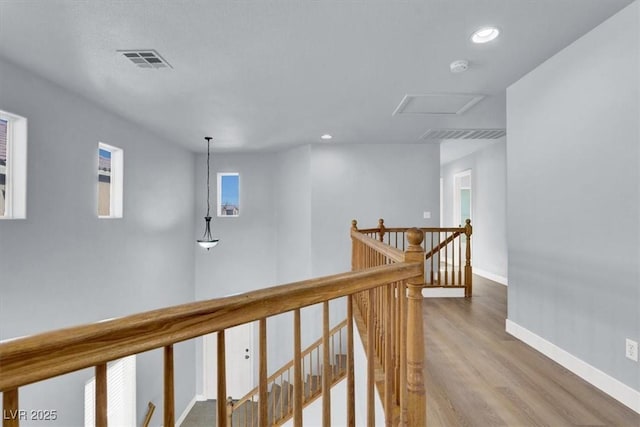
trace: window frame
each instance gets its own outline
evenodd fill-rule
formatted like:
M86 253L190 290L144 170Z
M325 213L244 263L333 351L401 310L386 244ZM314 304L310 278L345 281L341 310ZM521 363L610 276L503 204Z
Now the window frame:
M0 220L5 219L26 219L27 165L27 118L15 114L0 110L0 119L7 122L7 133L6 150L7 154L5 174L5 206L4 213L0 216Z
M97 152L96 179L97 184L96 186L97 190L96 205L97 213L99 219L119 219L123 218L123 202L124 196L123 192L124 170L124 149L101 142L99 142ZM110 189L109 190L110 197L109 210L109 215L100 215L100 189L99 172L100 150L108 151L111 155Z
M218 172L217 175L217 202L216 207L217 217L226 218L236 218L240 216L240 173L236 172ZM238 176L238 203L237 205L238 213L233 215L222 215L222 179L226 176Z

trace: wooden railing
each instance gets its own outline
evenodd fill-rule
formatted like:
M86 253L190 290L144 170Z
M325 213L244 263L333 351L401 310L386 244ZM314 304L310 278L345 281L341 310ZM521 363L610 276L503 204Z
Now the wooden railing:
M322 384L324 365L324 345L322 337L308 347L290 361L267 378L268 398L268 425L281 425L293 416L294 403L295 363L300 362L298 369L302 372L302 380L296 384L302 384L302 393L295 396L302 398L298 405L304 407L314 401L322 395ZM346 377L347 348L346 344L347 330L347 321L346 319L329 331L330 386L332 386ZM229 425L235 427L250 427L257 423L258 417L259 387L256 387L239 400L235 401L228 401L228 409Z
M344 425L355 426L354 356L352 302L354 294L368 294L371 301L376 301L376 295L396 295L398 308L392 320L386 306L376 313L377 306L369 302L366 315L370 326L377 319L381 326L376 331L371 327L367 330L368 343L380 342L386 356L385 365L395 357L400 363L393 373L388 368L385 374L398 391L391 404L386 397L386 425L399 424L417 426L425 426L425 398L422 374L424 348L420 290L424 281L424 252L420 244L423 233L418 230L408 230L409 247L400 259L400 251L358 233L351 233L354 244L354 271L346 273L263 289L234 296L174 306L111 320L44 333L0 344L0 390L3 396L3 427L18 427L20 418L10 414L19 414L19 387L94 366L96 377L95 418L97 427L107 427L107 394L106 365L109 361L155 349L163 348L164 360L163 371L164 385L163 426L175 425L174 388L174 344L218 331L218 387L217 409L219 426L228 426L226 392L225 329L253 321L259 321L259 357L258 426L268 426L267 323L266 318L290 311L294 311L293 374L293 420L295 426L302 426L303 380L300 309L318 303L323 303L322 370L322 426L329 426L331 422L331 377L329 314L328 305L330 300L347 296L346 348L347 412ZM387 265L381 262L366 264L367 248L373 248L395 262ZM373 425L373 407L371 398L375 381L369 361L369 413L366 424ZM388 335L394 328L388 325L399 325L401 335ZM394 402L399 402L400 413L392 408ZM390 354L388 347L397 341Z
M471 221L467 219L464 226L444 228L418 228L423 234L422 246L425 253L425 287L464 288L466 298L472 296L471 236L472 232ZM376 228L362 229L358 232L404 252L406 243L406 232L410 228L386 227L383 219L380 219Z
M424 382L424 344L422 306L422 288L424 284L424 269L421 274L406 280L399 280L382 287L375 287L354 295L353 313L365 345L367 357L367 426L375 426L374 401L374 387L378 386L378 391L382 398L387 425L426 426L426 400ZM424 263L425 252L422 246L424 233L416 228L405 230L403 237L408 238L405 252L384 243L369 231L363 233L357 229L357 223L354 219L351 230L352 246L352 270L357 271L388 265L398 265L404 263ZM382 379L376 383L376 378Z

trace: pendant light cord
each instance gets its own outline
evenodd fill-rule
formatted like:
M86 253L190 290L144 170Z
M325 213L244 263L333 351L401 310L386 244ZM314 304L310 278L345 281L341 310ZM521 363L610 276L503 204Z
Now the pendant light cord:
M207 213L206 217L210 217L210 163L210 143L211 139L210 137L206 137L208 143L207 160Z

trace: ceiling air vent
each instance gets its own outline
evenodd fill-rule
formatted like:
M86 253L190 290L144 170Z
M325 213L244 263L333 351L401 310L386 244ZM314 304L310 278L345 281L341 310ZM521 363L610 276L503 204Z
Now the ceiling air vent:
M430 129L420 137L421 139L428 140L457 139L497 139L506 136L506 129Z
M393 115L417 115L422 114L445 115L457 115L463 113L483 99L486 95L476 94L452 93L430 93L432 94L406 95L392 114Z
M154 68L158 69L161 68L173 68L158 52L153 49L143 49L141 50L119 50L118 52L137 66L141 68Z

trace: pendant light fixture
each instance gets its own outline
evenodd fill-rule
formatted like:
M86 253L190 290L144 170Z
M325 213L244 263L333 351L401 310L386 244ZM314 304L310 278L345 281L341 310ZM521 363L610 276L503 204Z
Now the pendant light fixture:
M206 248L208 250L214 247L218 244L219 240L212 238L211 230L210 225L211 220L210 211L210 145L212 137L204 137L207 142L207 212L205 218L205 231L202 239L197 240L197 242L202 248Z

